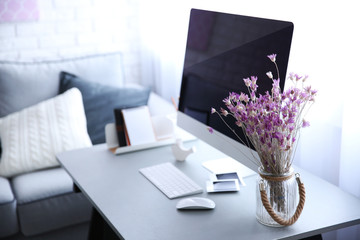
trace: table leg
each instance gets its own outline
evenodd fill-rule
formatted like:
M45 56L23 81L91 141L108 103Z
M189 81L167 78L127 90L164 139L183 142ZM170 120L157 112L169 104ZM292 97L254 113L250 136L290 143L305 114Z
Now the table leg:
M93 208L90 226L88 239L91 240L100 240L104 239L109 240L118 240L123 238L119 238L116 234L103 218L99 212L94 208Z

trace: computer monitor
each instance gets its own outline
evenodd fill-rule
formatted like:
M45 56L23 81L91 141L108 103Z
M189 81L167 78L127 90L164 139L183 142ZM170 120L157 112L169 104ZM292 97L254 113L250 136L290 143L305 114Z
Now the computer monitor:
M226 109L223 99L229 96L229 92L239 92L249 93L242 79L252 76L257 76L258 93L263 94L267 91L271 92L272 82L266 75L267 71L272 71L276 77L275 65L266 57L273 53L277 54L276 62L279 68L280 88L284 87L294 25L290 22L245 16L195 9L191 9L182 79L179 103L177 125L253 170L257 170L258 166L254 162L252 154L255 153L251 146L244 146L234 134L222 121L218 115L210 113L212 107L218 110L222 107ZM227 121L244 141L245 136L240 128L234 126L234 119L227 117ZM215 133L209 134L208 127L214 128Z

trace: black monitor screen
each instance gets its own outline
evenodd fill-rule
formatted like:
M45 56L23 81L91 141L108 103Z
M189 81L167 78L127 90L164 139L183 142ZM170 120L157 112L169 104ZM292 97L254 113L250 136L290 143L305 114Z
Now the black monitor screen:
M276 79L276 70L274 65L267 56L273 53L277 54L276 62L279 68L280 86L283 90L286 75L293 30L293 24L289 22L252 17L230 14L195 9L191 9L190 18L181 88L179 107L180 111L230 137L237 140L235 135L228 129L218 116L211 114L211 108L219 109L226 106L222 100L229 96L229 92L249 92L242 79L253 76L257 76L258 94L263 94L267 91L271 92L272 82L267 76L265 72L272 71ZM240 136L244 137L240 128L234 128ZM232 118L228 121L234 126Z

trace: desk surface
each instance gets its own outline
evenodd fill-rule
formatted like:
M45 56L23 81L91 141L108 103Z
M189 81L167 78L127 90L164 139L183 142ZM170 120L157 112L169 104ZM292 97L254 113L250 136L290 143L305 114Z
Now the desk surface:
M206 193L205 183L210 173L201 166L201 162L224 157L222 153L198 140L184 145L196 146L197 151L184 162L176 162L169 146L120 155L116 156L106 149L106 144L97 145L90 148L65 152L58 155L58 159L79 187L118 235L127 240L150 239L158 240L179 239L222 239L226 240L237 239L298 239L360 223L360 199L346 193L335 186L301 169L297 169L306 188L307 197L304 209L298 221L290 227L273 228L265 226L257 222L255 215L255 186L256 176L251 176L244 179L247 186L241 188L240 192L230 193ZM144 177L137 171L141 168L164 162L171 162L201 186L205 187L204 192L193 196L208 197L216 202L216 208L212 210L178 211L175 206L179 199L170 200Z

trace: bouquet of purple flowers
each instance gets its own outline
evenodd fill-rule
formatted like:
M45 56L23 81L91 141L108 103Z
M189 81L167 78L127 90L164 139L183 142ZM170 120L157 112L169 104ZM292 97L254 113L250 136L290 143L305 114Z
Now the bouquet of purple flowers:
M311 125L303 118L314 101L317 91L308 86L304 86L308 76L299 76L298 74L290 73L288 78L295 84L283 92L281 92L279 84L280 78L274 78L272 72L270 71L265 74L273 81L271 93L267 91L264 95L257 94L257 77L253 76L243 79L248 89L248 93L238 93L232 92L223 101L227 109L221 108L219 112L212 107L211 113L217 113L221 118L230 116L234 118L236 126L240 127L244 132L248 139L254 147L260 158L253 158L263 171L274 174L280 174L288 172L292 164L294 152L296 148L296 143L299 136L299 129ZM278 67L276 63L276 54L267 56L275 65L278 77L279 75ZM233 131L242 142L242 140L233 129ZM225 121L223 122L230 128L231 128ZM249 143L243 143L249 145Z

